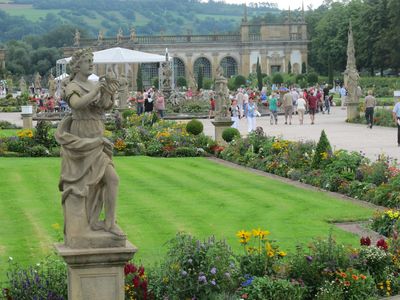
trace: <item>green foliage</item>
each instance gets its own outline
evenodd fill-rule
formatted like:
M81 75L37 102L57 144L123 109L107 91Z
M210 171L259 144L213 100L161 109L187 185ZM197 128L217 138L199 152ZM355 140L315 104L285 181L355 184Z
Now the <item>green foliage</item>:
M48 149L50 149L55 146L57 145L52 128L51 123L46 121L40 120L42 121L37 122L36 129L34 132L34 134L33 138L36 144L42 145Z
M35 265L25 268L14 262L12 258L9 261L9 268L7 274L7 284L6 291L2 291L5 293L6 299L58 299L67 299L68 290L67 289L67 271L66 264L57 258L53 257L49 257L40 262Z
M288 63L288 72L286 73L291 74L292 72L292 66L290 60Z
M211 89L213 84L213 80L208 78L204 78L203 81L203 88L207 90L210 90Z
M177 78L177 83L175 84L179 87L185 87L187 86L187 82L185 77L180 76L180 77Z
M9 122L8 121L0 120L0 129L14 129L19 128L16 125Z
M122 111L122 117L124 120L132 116L133 115L137 114L136 113L134 110L130 109L126 109Z
M307 69L306 64L305 62L302 62L301 70L301 74L306 74L307 73Z
M246 295L246 299L253 300L278 299L296 300L300 300L304 299L306 289L302 287L300 283L294 280L290 281L286 279L276 279L269 277L256 277L249 280L249 284L243 287L239 292L240 295Z
M246 78L242 75L237 75L234 80L234 84L235 88L236 89L242 86L245 86L246 84Z
M197 81L197 88L199 92L203 87L203 69L201 66L198 68Z
M43 145L42 145L38 144L40 145L35 145L29 148L26 152L29 156L34 157L43 157L50 156L50 153L48 149Z
M276 74L273 74L272 79L272 83L278 84L282 84L284 81L282 74L278 73L274 73Z
M205 299L212 299L214 295L222 291L227 292L233 292L235 288L237 275L238 270L232 253L229 246L223 241L216 240L213 236L204 241L201 241L189 235L180 232L176 237L168 242L168 246L169 250L163 262L149 274L149 289L156 299L162 299L166 298L175 299L184 299L188 298Z
M230 127L231 128L226 128L222 133L222 137L225 141L229 143L230 142L236 138L240 138L240 133L238 129Z
M257 78L257 82L258 90L261 91L263 86L263 78L261 70L261 66L259 62L259 58L257 58L257 64L256 68Z
M157 77L153 77L151 83L152 81L152 86L153 86L157 89L159 89L159 78Z
M331 153L332 152L330 144L328 139L324 130L322 130L319 141L316 147L315 152L313 159L312 166L313 168L317 168L320 167L321 161L322 161L324 157L328 157Z
M187 123L186 127L186 131L191 134L196 135L198 135L203 132L203 125L200 121L196 119L193 119Z
M314 85L318 83L318 74L317 74L313 72L312 73L308 73L307 76L307 81L309 85Z

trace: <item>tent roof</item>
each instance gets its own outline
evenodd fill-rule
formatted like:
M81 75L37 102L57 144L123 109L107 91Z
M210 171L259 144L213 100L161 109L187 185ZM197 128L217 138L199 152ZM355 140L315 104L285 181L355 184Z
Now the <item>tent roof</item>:
M111 48L99 51L93 52L94 55L93 60L93 64L122 63L139 63L160 62L165 61L165 56L156 54L149 53L117 47ZM71 56L70 57L57 60L57 64L67 64L71 60Z

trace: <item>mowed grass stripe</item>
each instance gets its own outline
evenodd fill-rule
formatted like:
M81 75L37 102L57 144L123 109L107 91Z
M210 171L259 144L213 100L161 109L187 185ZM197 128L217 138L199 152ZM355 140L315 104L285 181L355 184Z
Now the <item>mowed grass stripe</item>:
M136 258L146 263L154 262L166 251L165 242L173 237L177 231L189 232L201 238L214 234L219 238L226 238L235 250L240 248L235 235L238 230L260 227L271 231L271 238L278 240L284 250L293 250L298 242L307 243L314 236L327 236L331 225L325 221L336 219L366 219L372 215L372 210L355 204L336 199L322 192L306 190L255 174L246 170L225 167L203 158L168 159L144 157L115 157L114 161L120 178L117 219L121 227L127 233L129 240L140 248ZM4 260L16 251L27 257L26 261L35 262L44 256L45 252L39 245L31 257L24 241L38 245L56 242L50 225L58 221L62 227L61 195L58 191L58 184L60 168L60 159L2 158L0 162L0 169L7 181L0 180L0 197L1 217L14 234L0 235L0 257ZM356 245L358 238L351 234L338 230L333 230L339 241ZM31 225L24 219L24 213L27 209L32 214L31 222L42 228L33 230ZM44 236L37 240L37 231ZM5 201L4 195L9 196L9 202ZM9 248L9 244L17 245L13 248ZM24 184L24 190L18 187Z

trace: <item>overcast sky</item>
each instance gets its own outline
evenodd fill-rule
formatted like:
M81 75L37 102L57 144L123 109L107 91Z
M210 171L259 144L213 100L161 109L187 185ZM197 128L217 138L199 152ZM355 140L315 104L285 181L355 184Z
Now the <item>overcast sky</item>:
M223 0L227 3L234 3L239 4L243 3L260 2L264 2L277 3L279 8L281 9L285 9L285 10L289 8L294 9L301 8L302 4L302 0ZM323 3L323 0L303 0L304 2L304 7L306 11L309 5L312 5L313 8L317 8L319 6Z

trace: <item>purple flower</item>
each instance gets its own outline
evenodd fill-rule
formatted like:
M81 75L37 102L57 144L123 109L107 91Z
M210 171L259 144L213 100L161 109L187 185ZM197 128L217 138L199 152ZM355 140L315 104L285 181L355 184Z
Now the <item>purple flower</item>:
M182 276L186 276L187 274L188 273L184 270L182 270L181 273Z
M210 271L211 274L216 274L217 272L217 270L214 266Z
M311 256L306 256L306 260L311 263L313 259L313 257Z
M214 279L213 281L212 279L211 284L215 286L216 285L216 281Z
M205 275L201 275L198 277L198 281L201 283L207 283L207 280Z

